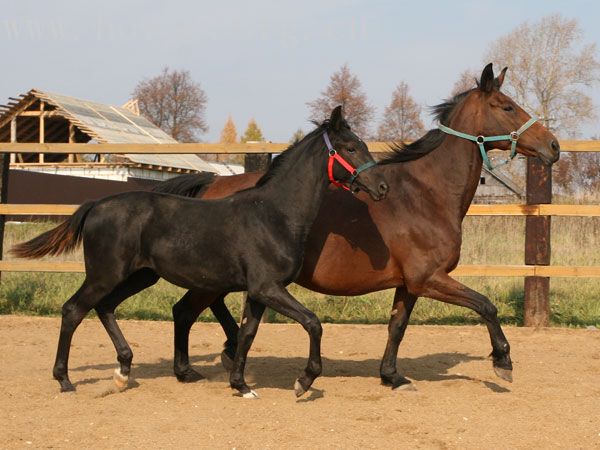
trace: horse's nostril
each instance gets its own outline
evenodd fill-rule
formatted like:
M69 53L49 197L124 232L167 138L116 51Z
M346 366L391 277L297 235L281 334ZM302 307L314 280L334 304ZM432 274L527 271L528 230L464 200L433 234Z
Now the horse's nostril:
M388 185L384 182L381 182L379 185L379 193L381 194L385 194L387 193L389 189Z
M551 145L552 149L556 152L560 151L560 145L557 140L552 140Z

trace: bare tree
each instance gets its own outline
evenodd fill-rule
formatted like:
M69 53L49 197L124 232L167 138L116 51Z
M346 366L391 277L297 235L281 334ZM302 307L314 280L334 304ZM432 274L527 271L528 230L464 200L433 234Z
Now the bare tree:
M393 141L398 140L403 141L416 139L424 132L425 128L420 116L421 112L421 108L409 94L409 88L407 83L403 81L396 87L393 93L391 103L386 107L383 120L380 125L378 131L378 139L384 141Z
M138 99L141 114L174 138L181 142L194 142L198 140L198 135L206 132L208 128L204 115L208 99L200 84L192 80L190 72L186 70L176 71L165 67L160 75L140 82L136 86L133 93L134 98Z
M237 142L237 131L235 125L231 116L229 116L221 132L220 141L222 143L228 144L232 144Z
M493 61L510 68L507 86L507 91L514 97L516 101L541 118L543 123L561 136L576 136L581 123L593 119L595 115L591 97L585 92L600 80L600 64L596 56L595 44L582 45L582 32L576 19L568 19L560 15L550 15L531 25L526 22L492 44L487 54L486 61Z
M478 74L474 71L470 69L467 69L460 74L459 79L455 83L451 92L452 96L465 92L476 87L477 86Z
M367 135L370 122L374 115L375 109L367 100L367 96L362 92L360 80L350 72L347 64L344 64L341 68L330 77L330 82L326 89L321 92L321 96L315 100L307 103L307 105L310 109L311 120L321 121L329 117L332 109L339 105L343 106L346 119L354 131L360 135Z

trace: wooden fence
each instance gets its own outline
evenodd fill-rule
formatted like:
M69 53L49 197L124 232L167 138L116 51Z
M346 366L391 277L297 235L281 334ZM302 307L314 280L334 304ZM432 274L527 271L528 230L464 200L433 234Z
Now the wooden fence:
M467 215L492 216L506 215L513 216L526 216L528 221L533 220L532 225L528 222L526 228L526 240L525 265L460 265L452 274L456 276L486 276L507 277L524 276L526 281L525 325L546 325L549 320L548 279L552 277L600 277L600 266L549 266L549 222L551 216L577 216L600 217L600 205L555 205L549 203L548 191L551 187L548 170L540 183L534 175L538 167L531 170L528 166L528 205L471 205ZM246 166L254 169L264 169L267 154L282 152L288 144L263 143L251 144L111 144L76 144L0 143L0 153L31 153L110 154L130 153L163 154L246 154ZM51 272L84 272L83 264L79 262L20 261L0 261L0 271L28 272L32 271ZM70 215L79 205L16 204L0 204L0 218L9 215ZM561 151L600 152L600 141L561 141ZM388 151L387 143L372 142L367 144L371 152L380 153ZM527 297L528 281L533 303L528 311ZM542 198L538 203L532 203L530 199ZM531 247L537 249L537 253L528 251ZM542 220L540 227L535 220ZM3 244L0 236L0 250Z

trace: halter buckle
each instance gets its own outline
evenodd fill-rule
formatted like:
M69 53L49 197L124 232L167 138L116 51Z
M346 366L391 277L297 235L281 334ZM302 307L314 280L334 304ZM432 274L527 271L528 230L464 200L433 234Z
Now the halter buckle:
M480 145L485 143L485 137L483 135L479 135L478 137L477 135L475 142Z
M335 149L333 149L333 148L329 150L329 156L331 157L335 156L336 152L337 153Z
M510 134L510 140L514 142L516 142L520 136L518 132L516 131L512 131Z

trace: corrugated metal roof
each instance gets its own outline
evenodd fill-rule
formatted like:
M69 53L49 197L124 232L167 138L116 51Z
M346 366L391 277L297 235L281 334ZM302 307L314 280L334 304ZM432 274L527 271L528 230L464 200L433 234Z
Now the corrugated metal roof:
M145 118L125 108L108 105L36 89L32 89L0 117L1 121L21 110L37 98L56 107L59 113L98 143L137 144L141 143L158 144L167 143L171 144L178 142ZM196 155L190 154L123 154L126 158L135 163L160 167L169 167L201 171L217 171L211 165ZM92 147L89 153L93 153Z
M125 108L102 104L59 94L34 89L29 93L55 106L62 111L64 115L97 141L101 143L176 143L176 140L142 116L137 116Z

